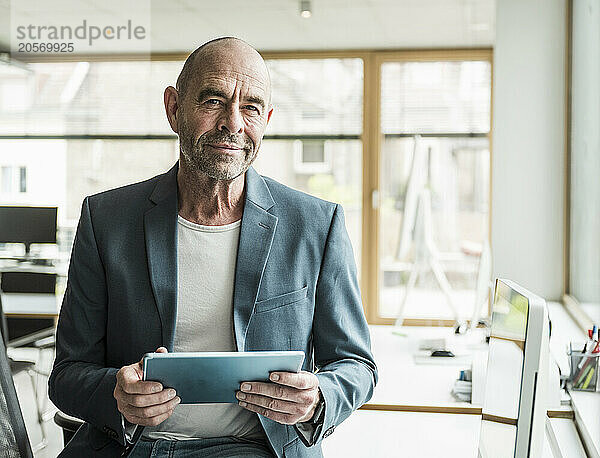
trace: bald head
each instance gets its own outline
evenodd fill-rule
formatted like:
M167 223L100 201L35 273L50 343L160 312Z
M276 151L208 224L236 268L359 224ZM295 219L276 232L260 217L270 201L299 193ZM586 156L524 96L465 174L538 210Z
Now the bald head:
M269 72L262 56L253 48L243 40L233 37L223 37L206 42L190 54L186 60L177 80L176 87L181 97L185 97L189 88L202 73L208 71L224 71L233 67L238 71L245 72L265 85L270 100L271 86Z
M165 89L164 98L167 116L172 129L179 135L181 167L185 170L205 175L215 180L233 180L245 172L255 159L260 147L264 133L273 111L270 101L270 79L266 64L258 52L242 40L234 38L221 38L207 43L196 50L188 57L178 78L176 88L170 86Z

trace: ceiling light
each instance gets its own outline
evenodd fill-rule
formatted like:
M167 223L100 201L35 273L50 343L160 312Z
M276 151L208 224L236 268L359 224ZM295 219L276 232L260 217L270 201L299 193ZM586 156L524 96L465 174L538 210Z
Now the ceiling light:
M309 0L300 0L300 13L301 17L306 18L310 18L312 15L311 5L311 1Z

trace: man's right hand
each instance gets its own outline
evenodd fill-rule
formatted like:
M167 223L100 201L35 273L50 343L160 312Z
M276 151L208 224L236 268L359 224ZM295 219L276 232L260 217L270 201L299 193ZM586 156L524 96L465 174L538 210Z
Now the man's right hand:
M134 364L122 367L117 374L117 382L113 394L117 402L118 409L129 423L145 426L156 426L171 416L175 408L181 401L173 388L164 389L160 382L143 381L143 371L142 360ZM167 353L167 348L159 347L156 352Z

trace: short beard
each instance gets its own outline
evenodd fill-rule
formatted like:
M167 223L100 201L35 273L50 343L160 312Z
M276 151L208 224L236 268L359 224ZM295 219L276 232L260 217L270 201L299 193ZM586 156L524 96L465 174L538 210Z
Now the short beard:
M186 123L183 119L179 129L180 150L182 158L188 168L195 173L200 172L215 180L221 181L234 179L246 172L257 156L259 144L255 146L246 136L217 131L206 132L195 143ZM242 155L231 156L207 151L204 145L224 143L242 148Z

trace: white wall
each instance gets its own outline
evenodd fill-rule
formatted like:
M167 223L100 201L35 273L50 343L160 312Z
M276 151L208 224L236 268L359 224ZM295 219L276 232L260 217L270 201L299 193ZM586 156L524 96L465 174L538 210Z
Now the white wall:
M571 185L571 249L570 292L581 302L600 302L600 128L600 2L596 0L575 0L573 7L572 102Z
M492 243L494 275L509 278L547 299L555 300L560 298L563 292L564 199L565 85L566 0L498 0L496 12L496 42L494 54L492 199Z

